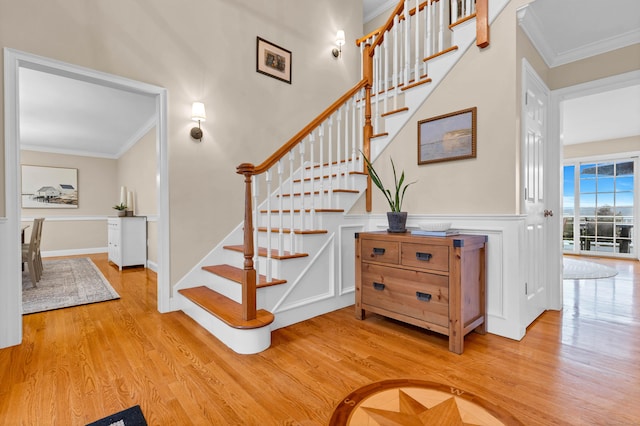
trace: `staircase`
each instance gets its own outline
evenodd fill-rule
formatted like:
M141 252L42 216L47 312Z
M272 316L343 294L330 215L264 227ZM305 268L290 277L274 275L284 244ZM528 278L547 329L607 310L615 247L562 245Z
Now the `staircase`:
M355 282L342 278L339 235L346 214L363 193L367 192L367 209L370 210L370 181L364 170L362 152L373 161L391 141L476 38L478 45L488 44L488 26L477 28L472 23L492 20L509 0L491 0L500 4L488 19L486 0L477 0L478 18L472 0L436 1L401 1L383 27L358 41L363 59L363 79L260 165L242 164L237 167L245 182L245 219L178 283L175 298L179 308L237 353L248 354L263 351L271 345L271 331L354 304ZM456 24L446 26L449 15Z

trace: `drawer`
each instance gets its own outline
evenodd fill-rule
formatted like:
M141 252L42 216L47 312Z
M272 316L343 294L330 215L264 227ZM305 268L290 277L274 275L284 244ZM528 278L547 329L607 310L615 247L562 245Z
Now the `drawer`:
M444 276L371 264L363 264L361 274L362 303L425 321L444 327L449 327L449 310L448 277Z
M406 243L402 243L401 250L401 264L406 266L415 267L440 271L449 271L449 254L447 246L443 246L424 244Z
M379 262L393 264L399 264L399 242L367 239L363 239L361 245L361 258L363 262Z

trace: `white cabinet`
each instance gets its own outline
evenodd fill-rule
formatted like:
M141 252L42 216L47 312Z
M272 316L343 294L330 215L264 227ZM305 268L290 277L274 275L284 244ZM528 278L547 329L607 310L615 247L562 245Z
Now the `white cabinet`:
M124 266L142 265L146 267L147 255L147 221L145 216L135 216L131 217L108 217L108 260L118 265L121 271Z

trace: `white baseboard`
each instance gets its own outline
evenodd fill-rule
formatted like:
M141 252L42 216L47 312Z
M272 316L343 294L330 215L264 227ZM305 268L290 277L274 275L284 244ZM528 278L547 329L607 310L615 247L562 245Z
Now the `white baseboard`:
M88 254L107 253L107 247L100 247L96 248L73 249L63 250L42 251L42 258L51 257L64 256L83 255Z

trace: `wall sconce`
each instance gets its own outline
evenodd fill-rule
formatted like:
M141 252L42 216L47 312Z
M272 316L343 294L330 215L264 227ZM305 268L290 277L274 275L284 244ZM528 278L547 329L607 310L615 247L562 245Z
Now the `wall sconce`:
M344 30L338 30L336 36L336 42L337 48L332 48L332 53L335 58L337 58L341 56L341 49L342 47L345 43L345 34Z
M192 120L198 122L198 127L193 127L190 132L191 138L202 141L201 140L203 136L203 132L200 126L201 121L206 121L206 116L205 107L203 103L199 102L194 102L192 105Z

